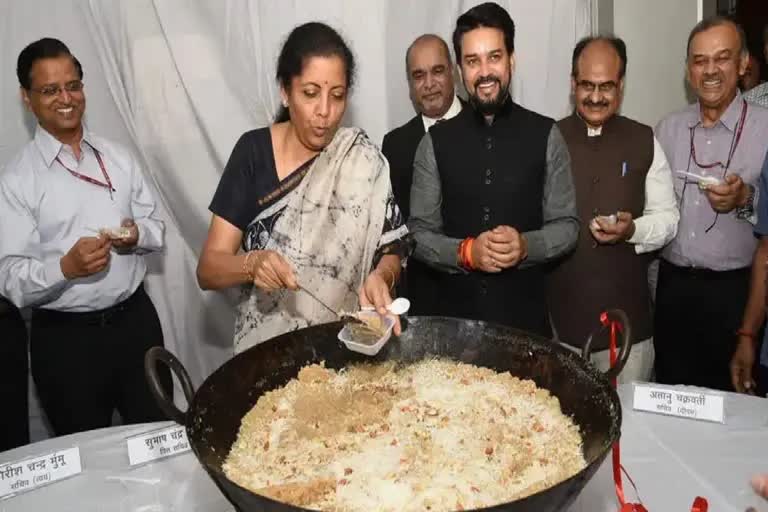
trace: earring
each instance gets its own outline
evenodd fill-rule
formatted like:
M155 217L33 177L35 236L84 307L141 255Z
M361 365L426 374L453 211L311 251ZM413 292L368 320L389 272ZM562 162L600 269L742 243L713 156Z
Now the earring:
M288 108L288 102L285 100L282 101L282 105L284 108Z

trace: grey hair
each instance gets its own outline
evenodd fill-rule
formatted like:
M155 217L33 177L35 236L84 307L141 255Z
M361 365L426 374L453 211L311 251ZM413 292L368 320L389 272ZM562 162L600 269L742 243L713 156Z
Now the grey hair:
M715 16L713 17L705 18L694 26L690 33L687 41L686 54L686 63L690 57L691 44L695 36L712 28L729 25L734 27L738 33L740 41L740 53L742 58L746 57L749 53L745 31L740 25L730 18L723 16Z

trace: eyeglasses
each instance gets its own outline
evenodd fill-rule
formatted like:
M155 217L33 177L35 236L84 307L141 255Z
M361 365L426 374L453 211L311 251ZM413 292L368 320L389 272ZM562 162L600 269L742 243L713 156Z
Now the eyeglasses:
M695 132L697 127L701 125L701 122L689 128L690 132L690 160L702 169L711 169L717 167L723 168L723 179L728 170L734 154L740 142L744 126L747 110L747 105L745 100L742 106L741 113L729 147L729 151L726 162L718 161L706 164L699 162L696 155L695 141Z
M718 161L704 164L699 162L696 155L695 142L694 144L696 128L702 123L700 122L689 128L690 132L690 150L687 170L690 170L691 161L701 169L712 169L718 167L722 168L722 178L724 180L729 169L735 152L740 142L745 122L747 111L747 102L743 101L741 112L736 128L732 137L726 162ZM709 233L715 226L719 217L719 213L715 212L715 217L712 223L704 232ZM689 180L686 178L680 200L679 208L682 208L682 203Z
M30 88L29 90L50 98L56 97L64 90L70 93L78 93L82 91L84 87L84 83L80 80L74 80L64 84L63 88L58 84L52 84L44 86L40 88Z
M577 88L583 91L591 94L597 89L601 93L608 94L613 93L617 89L618 85L616 82L612 81L596 83L590 81L582 80L576 83Z
M716 161L711 163L702 163L698 161L696 154L695 143L694 144L696 128L702 123L698 123L689 129L690 133L690 158L695 165L702 169L712 169L718 167L722 167L726 172L728 165L720 161ZM733 139L731 143L731 148L735 149L738 144L738 138L735 145ZM738 135L740 140L740 131L733 136ZM729 154L729 160L733 156Z

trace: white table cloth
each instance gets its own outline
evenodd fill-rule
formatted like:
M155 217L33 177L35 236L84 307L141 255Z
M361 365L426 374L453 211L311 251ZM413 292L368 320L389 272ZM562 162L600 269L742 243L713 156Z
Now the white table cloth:
M768 512L768 503L753 494L748 480L755 473L768 471L768 400L732 394L726 396L726 425L706 423L632 411L632 385L620 388L624 414L622 445L623 463L637 484L644 503L650 512L689 512L695 496L707 497L710 512L743 512L749 507ZM166 425L158 423L110 428L44 441L0 454L0 465L32 456L74 446L80 446L83 471L80 475L0 501L0 512L183 512L230 512L234 510L208 477L191 452L134 468L129 467L125 438ZM569 512L614 512L618 510L609 456ZM625 482L625 490L631 498L633 493L629 482Z

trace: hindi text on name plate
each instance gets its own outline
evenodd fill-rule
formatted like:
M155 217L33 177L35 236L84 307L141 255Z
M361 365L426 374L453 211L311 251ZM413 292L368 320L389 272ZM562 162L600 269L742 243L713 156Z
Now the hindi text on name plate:
M127 445L130 465L133 466L183 453L189 451L190 447L184 427L176 425L132 437L127 439Z
M74 447L69 449L58 451L44 455L32 457L19 461L0 465L0 500L24 492L76 475L82 472L79 447Z
M691 419L721 423L725 422L724 405L724 396L720 393L713 391L709 392L705 390L687 391L670 387L663 387L647 385L635 384L634 389L634 409L638 410Z

